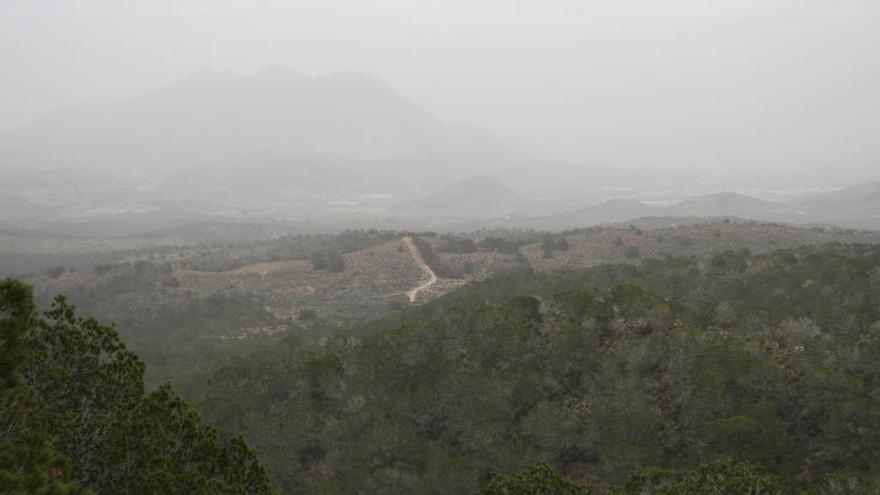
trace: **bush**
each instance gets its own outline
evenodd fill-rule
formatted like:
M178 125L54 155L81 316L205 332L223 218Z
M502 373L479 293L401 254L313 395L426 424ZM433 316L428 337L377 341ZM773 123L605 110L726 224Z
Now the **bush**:
M687 236L683 235L679 235L674 238L674 239L678 244L684 247L688 247L693 245L694 243L693 239Z
M551 258L555 250L556 251L566 251L569 249L570 245L568 241L565 237L560 237L555 239L551 236L547 236L541 243L540 246L542 250L544 258Z
M641 253L640 249L636 246L628 246L624 251L624 256L629 259L637 259L641 258Z
M438 247L438 251L446 253L466 254L476 252L478 248L476 243L471 239L466 238L449 236L449 237L444 238Z
M298 319L301 321L314 321L318 319L318 315L316 311L312 309L301 309L298 314Z
M746 463L736 463L726 460L702 466L694 471L683 473L668 470L648 469L639 469L629 476L624 485L622 493L626 495L656 494L671 495L702 495L706 494L723 495L741 495L754 494L777 495L784 493L781 483L773 476L765 473L762 467Z
M339 252L335 251L331 251L326 254L327 260L327 269L331 272L337 273L345 270L346 266L345 261L343 257Z
M45 274L49 277L54 279L60 277L66 271L64 266L53 266L46 269Z
M413 237L412 240L422 256L425 262L438 277L455 278L459 277L460 275L456 273L447 265L446 265L433 249L430 243L419 237Z
M591 486L576 483L569 480L557 473L542 461L522 474L508 476L497 474L492 478L488 485L478 492L478 495L588 495L593 493Z
M493 251L508 254L517 254L519 246L516 242L496 237L487 237L481 241L478 245L480 248L488 251Z
M325 252L311 254L310 259L313 269L318 270L326 270L336 273L344 271L346 266L343 256L338 251L327 251Z

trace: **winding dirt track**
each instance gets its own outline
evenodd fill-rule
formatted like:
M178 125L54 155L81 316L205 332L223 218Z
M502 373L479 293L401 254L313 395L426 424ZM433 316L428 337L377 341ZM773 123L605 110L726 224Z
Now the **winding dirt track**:
M408 236L403 238L403 242L407 247L412 257L424 273L429 276L429 280L417 287L407 292L410 303L414 303L416 300L419 292L430 287L436 283L438 278L432 269L427 264L418 249L412 241L411 237Z

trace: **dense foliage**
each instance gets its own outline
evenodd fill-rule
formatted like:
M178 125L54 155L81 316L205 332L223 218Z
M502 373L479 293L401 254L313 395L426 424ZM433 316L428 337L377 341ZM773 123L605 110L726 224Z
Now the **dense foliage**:
M7 280L0 282L0 492L16 495L36 494L41 495L61 495L85 493L71 479L67 458L55 449L46 426L45 407L33 390L21 383L21 366L27 357L24 340L34 324L34 308L30 288L18 282Z
M609 487L603 491L612 495L780 495L787 493L778 479L759 466L746 463L737 463L724 459L709 464L705 464L692 471L682 472L668 469L640 468L631 473L621 485ZM496 474L477 495L591 495L597 491L591 485L573 482L562 476L545 463L541 462L520 474L508 475ZM854 485L852 477L845 477L841 480L848 483L847 487L870 488L865 485ZM869 493L865 491L853 493Z
M700 472L699 464L724 459L762 466L785 490L806 488L847 469L856 474L847 479L874 479L880 467L880 249L862 246L793 249L755 257L747 252L723 252L709 259L687 258L645 261L640 265L604 265L589 270L555 273L512 271L466 287L419 308L315 340L290 332L248 357L218 358L221 365L184 387L210 421L225 431L240 433L257 447L269 471L285 493L472 493L488 484L492 472L515 473L544 459L567 478L591 482L598 490L623 485L633 471L645 467ZM682 475L664 481L668 486L692 482Z
M547 495L590 495L594 492L589 485L572 482L554 471L545 462L540 462L524 473L510 475L496 474L484 488L478 492L478 495L532 495L536 494Z
M100 494L271 494L268 478L253 452L240 438L222 440L215 429L204 426L195 410L167 384L150 393L144 393L142 362L121 343L115 330L92 319L81 319L61 295L41 318L36 316L29 287L9 279L0 282L0 320L3 344L0 365L4 387L0 400L0 490L4 493L80 493L80 486Z

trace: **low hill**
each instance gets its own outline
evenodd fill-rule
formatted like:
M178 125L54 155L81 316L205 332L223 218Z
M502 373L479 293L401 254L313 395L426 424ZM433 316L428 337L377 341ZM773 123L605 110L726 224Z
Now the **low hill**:
M880 204L880 181L877 181L842 189L834 192L812 195L792 201L791 204L797 206L804 207L815 210L840 208L845 206L876 209Z
M638 201L629 199L615 199L600 203L585 209L575 211L558 213L553 215L532 219L522 222L523 226L545 230L564 230L588 227L597 225L617 223L639 218L653 216L662 214L662 210Z
M560 230L634 221L642 217L695 218L737 218L805 225L833 225L846 228L880 230L880 181L829 193L812 195L788 201L771 201L727 191L690 197L666 206L653 206L631 199L620 199L607 201L582 210L563 212L548 216L532 218L519 222L518 226L550 230Z
M693 197L674 204L668 208L668 212L685 216L692 215L709 217L714 216L734 216L748 218L763 218L784 206L784 205L732 192L720 192L712 194Z
M835 192L809 196L793 202L791 206L801 215L810 218L814 218L818 221L857 228L880 229L880 181L840 190Z

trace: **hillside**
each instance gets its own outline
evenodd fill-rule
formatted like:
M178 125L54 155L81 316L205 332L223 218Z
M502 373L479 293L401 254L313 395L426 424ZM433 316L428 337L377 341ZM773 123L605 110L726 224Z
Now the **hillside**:
M187 388L210 420L254 443L280 489L286 493L421 493L472 494L495 472L517 472L543 459L571 480L593 483L597 493L644 493L613 488L624 482L630 488L676 476L670 471L653 470L628 478L640 466L689 471L707 462L749 461L781 481L775 494L840 492L808 489L830 474L849 480L857 494L875 493L879 403L870 392L877 387L877 280L880 252L876 246L835 246L778 251L759 256L729 250L704 259L672 259L637 265L605 265L586 270L546 273L523 270L505 272L421 306L310 343L296 332L274 338L247 357L232 354L217 371L200 374ZM748 493L723 470L715 473L717 483L732 482L730 490L678 489L669 494Z
M835 192L810 196L794 202L790 205L802 215L815 217L825 222L857 228L867 228L876 229L880 228L880 181L843 189Z
M812 195L793 201L792 204L813 209L836 208L845 206L858 207L867 207L875 210L880 200L880 182L871 182L869 183L842 189L834 192Z
M323 236L295 236L249 244L178 246L170 251L141 249L112 264L30 274L40 306L62 291L84 313L115 324L127 346L144 358L148 388L174 379L210 422L227 434L244 434L282 493L348 493L356 488L376 492L393 481L394 493L472 493L492 471L514 472L544 458L567 477L606 486L618 483L640 465L659 463L682 470L728 456L762 464L780 478L794 482L798 469L820 478L840 464L812 459L814 449L828 449L848 467L865 456L873 441L848 436L847 424L869 435L874 416L856 416L832 406L804 417L798 390L838 390L844 403L866 397L866 370L874 358L853 361L853 348L870 344L880 234L771 224L722 222L647 230L631 227L603 227L553 234L526 231L488 231L468 236L362 231ZM384 468L367 467L376 456L390 460ZM829 363L860 363L834 369L829 378ZM440 275L436 283L425 284L429 271ZM721 390L722 395L703 396L700 390ZM425 286L412 303L406 294ZM810 399L812 405L836 402Z
M0 323L24 337L22 349L4 346L0 355L22 384L0 390L5 434L0 440L2 468L18 468L1 482L30 494L47 485L59 493L84 493L77 485L103 493L274 493L351 493L470 494L549 493L618 495L662 490L687 495L765 491L776 495L815 495L831 493L874 494L880 482L875 469L880 405L875 395L879 341L877 337L879 246L837 245L776 251L763 255L728 250L711 255L553 272L509 269L425 304L337 330L286 326L273 335L239 339L202 339L191 347L166 349L160 358L174 361L182 378L182 396L167 384L145 394L142 362L120 342L113 328L78 317L62 297L45 316L34 315L27 288L14 281L0 281ZM239 311L227 297L195 315L234 320ZM9 456L10 447L34 457ZM160 475L162 490L150 488Z
M376 316L407 305L406 293L424 282L424 274L403 243L404 232L356 231L337 235L285 237L261 243L205 246L143 247L138 250L80 255L84 264L75 269L69 265L32 274L27 279L35 284L40 301L46 301L53 293L64 292L95 315L113 321L135 321L140 315L160 311L178 311L187 300L247 296L240 303L262 315L243 327L214 332L218 335L239 336L295 323L301 312L308 309L327 322L343 323ZM637 263L645 259L675 256L708 256L717 251L747 249L757 254L783 248L834 243L880 243L880 234L800 228L778 224L732 223L702 224L646 230L629 227L596 228L553 235L536 233L498 232L467 237L426 235L421 242L430 252L422 253L439 275L439 282L419 295L419 302L441 296L473 280L480 280L509 269L527 267L542 271L590 267L605 263ZM46 255L53 261L68 263L77 260L75 252L64 256ZM329 256L338 256L338 268L327 267ZM24 254L9 253L10 259ZM202 330L193 330L190 338Z

